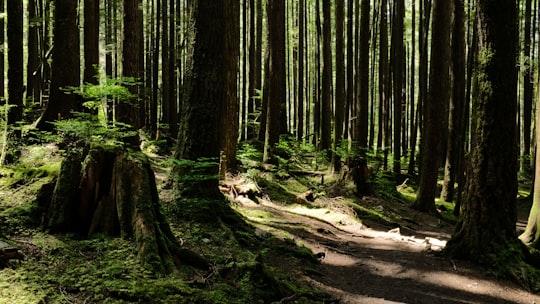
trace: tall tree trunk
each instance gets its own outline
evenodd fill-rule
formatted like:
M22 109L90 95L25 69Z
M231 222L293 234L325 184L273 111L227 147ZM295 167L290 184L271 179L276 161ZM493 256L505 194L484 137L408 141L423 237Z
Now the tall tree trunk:
M249 0L249 29L248 31L249 35L248 42L249 64L249 70L248 97L246 109L247 113L245 118L246 130L246 139L252 139L256 138L257 130L255 121L258 117L255 111L256 107L255 107L258 88L256 82L256 76L257 66L261 63L256 61L256 50L262 46L256 45L256 11L255 2L260 0Z
M477 56L478 32L476 31L478 20L476 12L472 12L471 6L470 4L471 0L467 0L469 1L469 16L476 16L468 19L473 19L468 28L468 32L467 36L469 41L469 50L467 54L466 74L467 74L465 89L465 101L461 132L461 136L463 139L463 148L460 155L457 178L458 185L456 201L454 211L454 215L459 215L461 211L461 206L463 199L463 195L465 187L466 178L465 173L468 161L465 155L468 145L467 136L469 129L471 110L470 108L472 95L471 93L472 89L472 81L474 77L473 72ZM476 0L472 0L472 1L476 2Z
M305 40L305 22L306 0L299 0L298 17L298 55L297 90L298 94L297 117L297 141L304 141L304 109L305 97L304 78Z
M322 37L323 42L322 51L323 64L322 69L321 113L321 139L320 146L321 150L329 152L331 148L332 112L332 50L331 43L332 39L331 8L331 0L322 0L322 10L323 14L322 27L323 32Z
M518 237L522 242L536 249L540 249L540 231L539 227L540 223L540 157L540 140L540 128L536 126L536 131L535 142L536 146L535 167L533 189L533 203L529 215L525 231ZM539 126L540 120L540 107L537 107L536 112L536 125ZM537 96L537 100L540 100L540 90Z
M387 167L387 154L391 136L390 135L390 126L389 122L390 118L389 108L391 87L390 86L390 78L388 58L388 32L387 15L388 11L387 4L387 0L381 0L380 5L380 38L379 71L379 117L380 121L379 126L381 130L380 142L380 146L384 154L384 162L383 164L385 171Z
M531 126L533 107L533 79L531 45L531 30L532 0L525 0L524 30L523 51L524 60L523 69L523 118L522 122L523 130L523 145L521 151L521 171L526 174L530 174L531 136Z
M470 160L467 170L467 179L464 196L462 214L455 231L445 249L446 253L453 257L468 259L489 265L497 264L502 261L508 263L508 249L517 247L516 227L517 213L516 195L517 191L517 131L515 122L517 111L516 107L517 77L516 65L517 27L517 10L516 1L510 0L491 1L487 0L477 0L478 28L478 55L473 103L472 148L470 154Z
M368 149L369 113L369 55L370 25L370 0L361 0L361 7L360 29L359 46L359 72L358 95L357 102L358 106L357 119L357 137L358 147L364 152Z
M99 0L85 0L84 3L84 72L83 82L85 83L98 84L97 72L96 69L99 64L99 18L100 14L99 7Z
M171 110L171 105L172 101L171 94L171 88L170 84L172 80L170 77L169 53L171 49L169 42L169 14L168 7L171 0L161 0L161 22L162 26L161 35L161 77L162 81L161 94L161 120L163 124L167 125L167 132L169 134L171 117L175 114Z
M354 33L354 1L347 1L347 36L346 40L347 46L347 56L346 60L347 64L346 69L346 81L347 79L346 88L346 101L345 105L344 126L344 138L348 139L351 126L350 127L351 120L350 119L351 108L353 105L355 99L354 94L355 93L354 86L355 81L354 76L354 41L353 37Z
M321 66L321 58L320 54L321 46L322 33L320 11L320 0L315 0L315 22L316 32L315 34L314 57L313 78L314 76L313 95L314 104L313 107L313 138L312 142L316 147L320 147L319 143L321 135Z
M37 128L41 130L51 130L54 126L50 123L60 119L69 118L74 110L80 110L80 105L75 94L67 94L63 89L69 87L79 87L80 83L80 54L79 31L77 24L77 12L78 2L70 0L55 0L53 37L54 47L52 54L52 65L49 101L44 112L37 123Z
M341 144L343 137L343 129L345 109L345 76L344 47L344 0L336 0L335 5L336 38L336 51L335 58L336 69L335 92L335 116L334 139L334 147L332 157L333 171L336 173L340 172L341 168L341 161L340 157L336 152L341 148Z
M8 104L10 105L7 123L15 128L17 122L20 122L22 118L23 108L23 97L24 93L23 70L23 6L22 1L17 1L9 0L7 3L7 14L8 18L7 27L8 53ZM15 133L20 135L20 130Z
M452 202L454 198L454 185L459 167L460 160L464 152L464 139L462 129L464 126L463 119L465 112L465 48L464 7L463 0L454 0L454 21L452 37L452 76L453 74L452 96L449 109L448 139L446 155L445 170L442 190L441 193L441 199L448 202Z
M226 62L225 85L226 99L224 112L221 118L221 129L223 134L221 136L222 143L221 172L223 178L226 172L233 172L237 171L236 152L239 128L238 122L239 120L239 104L237 95L238 87L238 81L237 77L239 56L240 36L240 18L239 14L240 10L240 0L227 0L225 5L226 35L225 40L226 50L224 58Z
M421 165L419 186L416 199L412 206L415 209L426 212L436 212L435 205L435 198L437 194L437 186L440 152L442 145L442 129L446 126L442 125L444 113L443 109L447 107L449 100L450 81L449 66L451 57L450 46L450 42L452 7L452 2L444 0L435 0L433 14L432 49L431 53L429 101L427 105L425 138L422 148L422 161Z
M142 45L142 40L140 28L143 26L141 0L123 0L124 23L122 57L122 65L123 77L133 78L134 80L139 81L141 76L140 61L140 49ZM117 106L116 115L116 120L128 125L131 130L139 130L142 126L142 118L139 111L141 104L139 97L139 85L132 84L128 85L130 93L134 96L127 101L120 101ZM132 145L138 143L138 138L134 138L128 139Z
M409 135L409 153L415 149L417 136L416 138L417 129L416 127L417 123L416 121L417 119L415 113L416 109L415 104L416 80L416 57L417 51L416 47L417 39L416 32L417 34L417 27L416 0L413 0L411 8L412 12L411 23L411 46L410 50L411 54L410 65L410 88L409 95L410 105L409 110L410 114ZM409 164L413 161L414 155L409 154ZM413 174L409 169L408 174Z
M27 93L27 100L30 100L35 103L40 104L41 100L42 83L41 82L41 73L39 72L42 59L39 41L40 43L40 32L41 26L38 21L41 17L39 14L38 7L35 0L29 0L27 9L28 13L28 29L27 46L28 50L27 69L26 89Z
M405 12L404 1L394 1L394 14L392 20L392 32L391 59L393 82L393 172L399 174L401 170L400 166L401 152L401 139L402 123L404 96L404 76L403 78L405 58L404 47L404 18Z
M429 66L428 47L429 28L431 13L431 0L420 0L420 13L421 19L419 27L419 81L418 79L419 85L417 107L417 114L415 126L415 130L412 134L414 145L411 146L408 173L414 175L417 161L416 150L417 135L420 134L420 146L423 146L424 136L424 115L426 103L426 99L428 94L428 70ZM418 158L421 163L421 157Z
M265 72L264 91L265 99L267 99L267 114L263 162L269 162L273 157L273 147L278 143L281 130L280 121L281 123L281 115L285 115L284 106L286 102L286 84L285 61L285 0L267 0L267 48L267 55L266 62L268 68Z
M226 57L227 46L225 33L226 25L224 13L224 1L193 1L189 3L190 15L188 28L194 29L189 34L186 68L184 81L183 96L178 142L175 152L175 158L179 160L186 160L188 163L178 168L177 176L186 177L179 180L177 186L182 196L189 198L199 198L204 197L212 199L221 197L218 188L219 166L220 151L222 146L220 138L221 130L221 117L224 113L227 99L226 88L226 73L227 63L222 59ZM207 163L199 173L193 163L199 161ZM188 177L197 174L206 177L192 180Z

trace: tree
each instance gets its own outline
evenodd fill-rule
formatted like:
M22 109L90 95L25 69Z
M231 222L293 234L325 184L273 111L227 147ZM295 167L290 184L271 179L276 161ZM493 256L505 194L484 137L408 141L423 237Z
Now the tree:
M229 171L234 172L237 170L236 154L239 131L239 103L237 95L238 87L238 81L237 77L238 67L240 38L239 34L240 30L239 24L240 20L239 12L240 12L240 0L227 0L225 5L226 35L227 35L225 43L226 47L225 52L226 69L224 81L226 82L226 99L224 111L224 115L221 116L222 132L221 138L222 142L221 151L222 151L221 164L222 176Z
M49 101L44 112L37 122L37 128L43 130L51 130L54 126L50 123L57 120L72 117L72 111L80 110L80 106L76 94L71 94L65 91L66 88L80 87L80 55L79 31L77 23L77 14L78 2L69 0L55 0L53 38L54 47L52 57L50 92Z
M164 216L160 211L159 200L154 174L147 158L139 149L137 137L130 134L124 141L123 145L110 146L97 143L90 146L77 147L77 143L66 143L71 145L67 157L63 160L58 178L51 198L44 210L43 225L50 230L57 231L75 232L84 237L90 237L96 233L100 233L134 240L140 261L157 273L169 273L175 268L175 262L193 254L180 248ZM138 30L142 25L142 12L140 0L124 0L123 7L124 25L122 60L124 76L136 78L140 72L140 63L142 32ZM142 126L138 108L140 104L137 86L131 85L126 90L134 94L125 100L121 100L116 109L117 121L127 126L127 130L133 132ZM198 266L205 269L204 262Z
M452 37L452 98L450 98L448 132L448 138L443 185L441 192L441 199L449 202L453 201L454 195L454 184L459 173L460 164L463 160L465 144L465 138L463 129L465 128L464 118L466 109L465 100L465 38L464 15L464 5L463 0L454 0L454 19Z
M525 230L519 237L522 242L536 249L540 249L540 231L539 227L540 223L540 177L540 154L540 149L536 149L534 180L532 195L533 201L532 207L531 207L527 223ZM535 143L538 148L540 144L540 128L537 127L536 130ZM540 107L537 107L536 114L536 124L538 125L540 122ZM540 92L539 94L537 98L540 98Z
M422 149L422 160L420 170L420 176L419 187L417 193L417 197L412 207L418 210L426 212L436 212L435 207L435 199L437 190L437 186L440 151L442 147L442 130L444 126L442 124L444 113L443 109L446 108L449 101L450 79L449 69L450 59L450 40L452 8L452 2L444 0L435 0L433 11L432 50L430 69L430 86L426 114L425 134Z
M281 115L285 115L284 109L286 101L286 85L285 62L285 0L267 0L267 43L266 66L264 85L264 97L267 101L267 115L263 161L268 162L273 156L272 150L275 144L279 142Z
M321 117L320 124L321 128L320 149L329 152L331 148L332 100L332 50L331 43L332 39L331 14L331 0L322 0L322 10L323 14L322 23L322 38L323 42L322 49L322 55L323 61L322 70L321 109L320 113Z
M524 25L523 53L524 57L523 72L523 115L522 119L523 131L523 145L521 151L522 162L521 163L521 167L524 173L529 173L530 167L531 135L531 124L533 108L533 80L532 63L533 57L531 53L531 22L532 0L525 0Z
M408 173L413 176L416 168L416 152L417 134L421 134L420 142L420 146L423 146L424 118L424 111L426 103L428 88L428 71L429 65L428 46L429 28L431 13L431 0L420 0L420 12L421 20L419 26L419 68L418 87L417 116L415 122L415 130L411 135L411 149L409 159L409 164Z
M304 74L305 42L305 22L306 4L306 0L299 0L298 17L298 64L297 89L298 95L297 118L297 141L303 141L304 133L304 104L305 100L304 95L305 90L304 87Z
M99 0L85 0L84 3L84 72L83 82L87 83L97 84L98 80L96 76L96 68L99 64L99 12Z
M37 0L29 0L27 9L28 13L28 29L27 46L28 50L27 65L26 90L27 94L27 100L31 100L35 103L41 103L42 84L41 79L41 56L42 50L40 50L41 34L41 24L39 21L41 18L38 11Z
M182 197L208 198L213 199L222 197L218 190L219 161L221 148L221 122L220 117L225 113L226 95L226 63L223 59L226 55L227 46L224 32L226 25L223 13L225 3L221 1L191 1L190 6L190 18L189 22L190 33L188 45L189 47L184 80L183 97L178 142L175 152L175 159L185 160L185 166L179 167L175 175L180 177L176 186ZM198 180L182 179L182 176L196 175L196 168L190 164L198 161L202 161L208 164L198 173L208 177Z
M515 248L519 242L515 227L517 215L516 195L517 191L517 157L516 140L517 88L516 51L518 33L517 28L517 6L515 0L477 0L478 34L478 55L475 72L472 123L472 143L467 170L467 179L464 192L462 215L445 250L448 255L458 258L463 258L491 265L495 264L498 260L511 258L508 254L509 248Z
M332 156L333 162L333 171L337 173L341 171L341 160L339 155L335 152L340 148L343 137L343 131L345 108L345 81L344 38L344 0L336 0L335 4L336 24L336 69L335 92L335 116L334 139L334 150Z
M8 53L8 60L9 64L8 69L8 103L10 106L8 117L8 124L13 126L22 119L23 107L23 96L24 92L23 77L23 6L22 1L7 1L7 7L8 23L7 23ZM15 132L19 134L21 132Z
M392 30L391 61L392 69L393 91L393 172L399 175L400 171L401 145L402 117L404 98L404 81L403 81L405 57L404 40L404 18L405 12L404 1L394 1L394 16L392 19Z
M368 131L369 115L368 111L369 107L369 50L370 30L369 26L370 6L370 0L361 0L361 6L360 31L359 70L358 97L357 134L358 147L361 149L368 149Z

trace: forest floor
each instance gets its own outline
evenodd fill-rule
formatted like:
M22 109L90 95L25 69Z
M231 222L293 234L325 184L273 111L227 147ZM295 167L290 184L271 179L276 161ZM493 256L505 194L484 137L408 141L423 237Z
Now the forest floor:
M370 197L358 198L347 194L352 192L340 190L332 195L325 192L319 197L312 197L312 201L305 199L305 193L296 193L295 201L284 201L281 193L276 200L271 197L275 187L268 187L269 192L256 202L240 195L236 197L237 210L262 232L283 236L311 249L320 259L320 265L307 267L298 272L310 286L328 292L340 303L532 303L540 303L540 295L529 292L528 280L523 270L516 270L516 280L522 282L521 286L511 281L499 278L493 270L464 261L450 259L440 254L454 229L453 223L412 210L405 201ZM524 228L530 206L521 204L519 211L518 231ZM284 190L292 178L280 181L284 186L279 189ZM241 184L246 182L235 180L228 183ZM281 265L278 256L273 265ZM442 203L438 208L448 212ZM288 265L282 267L286 273ZM308 196L313 192L308 190Z
M264 168L252 163L241 174L229 177L220 187L233 208L254 228L254 232L215 229L215 225L174 218L176 207L173 191L164 186L169 178L170 165L166 156L148 153L153 163L163 210L169 215L173 230L187 247L213 261L216 268L209 274L187 268L166 277L156 276L142 268L129 241L101 236L85 240L73 235L51 234L39 228L40 214L36 200L40 189L54 180L62 158L54 144L24 148L20 164L0 168L0 239L20 248L26 258L22 261L12 261L0 271L0 303L287 303L540 303L540 295L527 291L532 284L522 270L516 270L514 281L501 278L491 269L464 261L448 259L439 253L453 232L452 204L436 202L443 219L414 211L408 206L415 189L406 182L397 187L381 173L374 178L373 196L358 198L351 183L340 183L337 177L313 168L283 167ZM530 206L520 202L518 230L524 228ZM285 288L283 293L267 292L273 288ZM264 275L256 273L262 264Z

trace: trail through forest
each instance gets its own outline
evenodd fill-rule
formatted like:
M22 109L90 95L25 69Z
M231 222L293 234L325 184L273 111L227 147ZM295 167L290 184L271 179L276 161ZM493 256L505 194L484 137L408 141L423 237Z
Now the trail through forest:
M328 208L298 205L286 205L279 202L273 202L267 197L258 203L245 199L237 199L239 210L256 226L260 234L269 233L278 234L284 231L298 243L306 246L320 257L321 263L316 267L303 270L304 279L312 286L330 293L341 303L540 303L540 296L528 292L521 287L511 282L497 278L495 274L484 268L462 261L449 259L439 254L452 233L453 225L441 225L439 219L414 212L404 204L387 202L380 200L365 198L363 204L375 204L382 213L386 209L398 209L393 212L402 212L403 218L412 217L419 220L409 220L408 227L397 228L367 221L360 223L347 208L339 207L340 198L330 199L320 198ZM526 282L526 277L519 280ZM273 263L279 265L279 260Z

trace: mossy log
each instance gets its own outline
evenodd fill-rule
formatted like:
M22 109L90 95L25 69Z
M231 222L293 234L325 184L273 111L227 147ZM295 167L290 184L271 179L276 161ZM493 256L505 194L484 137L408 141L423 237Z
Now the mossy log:
M103 147L96 147L79 152L73 152L65 158L49 205L44 216L44 227L53 231L75 232L84 237L90 237L96 233L100 233L134 240L141 261L156 271L166 273L172 271L182 260L184 256L190 256L194 253L188 253L179 246L164 216L160 211L158 194L154 174L145 155L139 152L122 149L107 149ZM206 263L200 262L195 266L202 267Z

